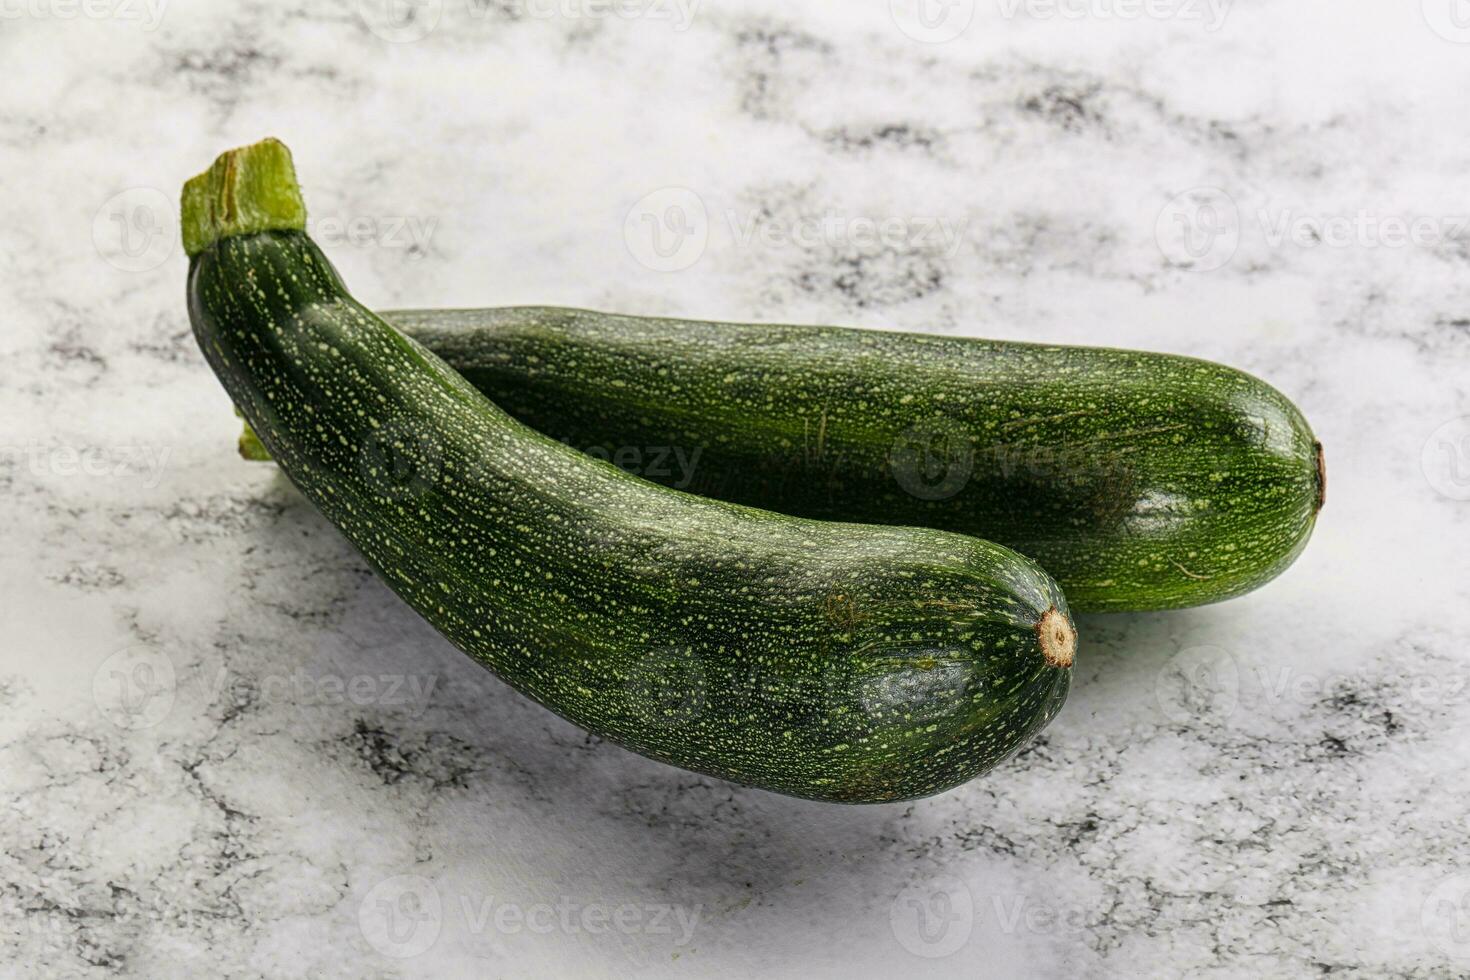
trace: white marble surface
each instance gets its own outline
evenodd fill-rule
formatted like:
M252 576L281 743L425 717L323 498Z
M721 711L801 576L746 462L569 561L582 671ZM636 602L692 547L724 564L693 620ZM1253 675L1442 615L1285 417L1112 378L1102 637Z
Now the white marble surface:
M0 975L79 977L716 976L1463 976L1470 972L1466 666L1470 415L1470 45L1452 0L1401 3L1166 0L956 0L919 21L905 2L636 4L611 17L590 1L444 0L388 21L381 5L8 0L0 4L0 449L0 596ZM173 204L180 182L226 148L273 133L294 147L318 234L360 297L379 306L551 303L718 318L833 322L1184 351L1259 372L1299 402L1327 446L1332 490L1313 544L1291 572L1254 596L1190 613L1086 618L1072 702L1035 747L984 780L917 804L848 809L805 803L687 775L596 742L517 696L419 622L279 476L236 459L230 406L189 336ZM643 214L677 225L679 205L694 234L656 253Z

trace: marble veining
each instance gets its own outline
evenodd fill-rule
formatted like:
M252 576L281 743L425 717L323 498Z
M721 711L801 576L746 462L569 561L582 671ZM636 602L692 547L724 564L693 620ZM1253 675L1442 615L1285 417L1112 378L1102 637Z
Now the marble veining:
M1470 213L1463 190L1470 157L1470 37L1448 0L1386 5L1268 0L970 0L808 5L686 0L418 0L297 4L20 0L0 6L0 47L11 83L0 88L0 489L6 546L0 550L0 975L21 977L800 976L1463 976L1470 972L1470 850L1465 841L1470 455ZM176 191L222 149L271 134L295 150L316 235L361 299L381 307L548 303L695 317L812 322L1165 350L1221 360L1265 377L1299 403L1328 449L1329 500L1309 551L1285 577L1245 599L1184 613L1085 618L1071 703L1043 737L988 778L918 804L844 809L786 799L678 772L601 743L524 700L454 650L401 604L273 468L237 460L231 407L194 346L184 308Z

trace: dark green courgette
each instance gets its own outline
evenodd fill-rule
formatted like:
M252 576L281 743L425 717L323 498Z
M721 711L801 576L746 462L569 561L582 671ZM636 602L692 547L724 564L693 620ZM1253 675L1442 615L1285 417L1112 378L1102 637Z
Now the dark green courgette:
M1269 581L1289 566L1306 545L1326 489L1320 447L1299 411L1271 386L1237 370L1181 356L831 328L729 324L631 317L555 308L384 312L384 318L434 351L513 416L556 438L629 464L648 478L713 497L807 517L946 529L988 538L1034 558L1058 581L1077 611L1138 611L1193 606L1238 596Z
M1031 560L980 540L940 531L815 522L687 495L630 476L517 423L427 351L354 301L325 257L304 233L304 212L286 148L268 141L223 155L210 170L186 185L183 204L190 319L205 357L270 454L307 498L356 545L392 588L451 641L528 696L597 735L682 767L797 796L845 802L889 801L930 795L981 774L1018 749L1058 711L1067 692L1076 637L1060 590Z

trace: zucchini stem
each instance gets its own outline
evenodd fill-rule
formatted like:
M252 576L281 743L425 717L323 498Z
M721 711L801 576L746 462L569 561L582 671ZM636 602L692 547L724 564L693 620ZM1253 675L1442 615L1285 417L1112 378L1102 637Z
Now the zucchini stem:
M1077 639L1075 627L1066 615L1053 606L1043 614L1036 628L1044 659L1048 666L1061 669L1066 669L1072 666L1075 658Z
M242 419L242 430L238 440L238 447L239 455L244 459L250 461L271 461L272 457L248 421L244 420L243 414L236 408L236 415Z
M1316 442L1315 448L1317 495L1313 514L1319 513L1325 504L1327 489L1327 479L1324 449L1321 442Z
M191 258L224 238L274 230L305 230L306 213L290 152L285 145L272 137L251 145L227 151L219 156L208 170L184 184L181 203L181 224L185 251Z

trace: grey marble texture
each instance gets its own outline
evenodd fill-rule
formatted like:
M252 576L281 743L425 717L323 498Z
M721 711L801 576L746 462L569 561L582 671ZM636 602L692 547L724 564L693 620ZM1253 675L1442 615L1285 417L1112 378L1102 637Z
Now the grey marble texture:
M0 520L0 977L817 977L1464 976L1470 973L1469 692L1470 538L1470 26L1456 0L1332 3L1321 0L921 0L847 3L422 0L414 5L11 0L0 4ZM188 333L175 201L179 184L225 148L272 134L295 149L316 234L361 299L380 307L550 303L694 317L824 322L1174 351L1220 360L1263 375L1299 403L1328 449L1329 502L1310 548L1290 573L1249 598L1184 613L1084 618L1072 701L1034 746L987 778L918 804L836 809L684 774L599 742L532 705L453 649L378 583L361 560L272 468L237 460L233 413Z

